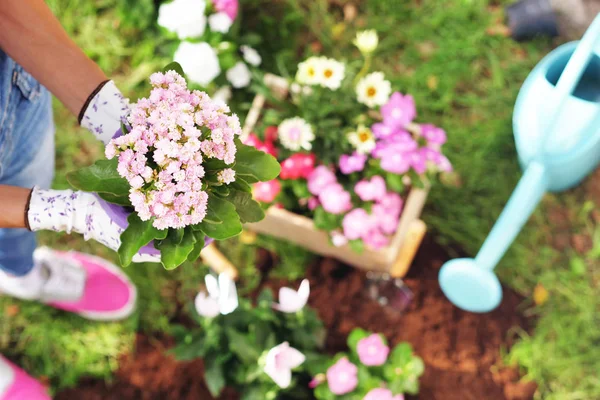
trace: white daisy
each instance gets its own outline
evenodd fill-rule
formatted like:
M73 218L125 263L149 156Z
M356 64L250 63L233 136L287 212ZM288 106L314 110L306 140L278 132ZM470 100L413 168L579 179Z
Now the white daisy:
M391 83L385 79L383 72L373 72L359 81L356 87L357 98L358 102L365 104L370 108L383 105L388 102L391 92Z
M231 19L227 14L223 12L219 12L209 16L208 21L211 31L216 32L223 33L227 33L233 23Z
M371 130L367 127L363 125L359 125L357 131L348 134L348 140L356 149L358 153L363 154L368 154L374 149L376 145L375 138Z
M357 33L355 40L353 42L360 52L366 55L372 53L377 47L379 42L378 33L374 30L366 30Z
M279 139L282 145L286 148L293 151L297 151L301 149L311 150L312 146L311 142L313 141L315 137L311 126L303 119L299 117L294 117L283 121L278 128Z
M231 84L235 88L243 88L248 86L251 80L251 75L250 71L245 63L240 61L241 62L236 63L235 66L226 71L226 75L227 79Z
M253 66L258 66L262 63L262 59L260 55L255 49L251 47L246 45L242 45L240 48L241 51L244 59L247 63Z
M311 57L298 65L298 70L296 76L296 81L301 84L314 85L320 84L322 80L321 81L324 57Z
M326 59L322 61L322 67L320 70L321 74L321 85L332 90L336 90L340 87L343 80L345 76L345 66L344 64L333 59Z
M206 22L205 10L206 4L205 0L175 0L169 3L163 4L159 7L158 24L172 32L176 33L180 39L199 37L205 32Z
M207 85L215 79L219 75L221 71L218 58L214 49L207 42L196 43L192 43L184 41L179 46L174 55L174 61L178 62L187 76L190 80L203 86Z

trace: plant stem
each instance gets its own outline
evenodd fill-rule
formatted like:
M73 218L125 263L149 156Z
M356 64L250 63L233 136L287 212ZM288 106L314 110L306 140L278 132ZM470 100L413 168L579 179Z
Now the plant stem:
M354 80L354 86L356 86L359 81L366 75L370 68L371 64L371 56L370 54L365 56L365 61L362 68L356 76Z

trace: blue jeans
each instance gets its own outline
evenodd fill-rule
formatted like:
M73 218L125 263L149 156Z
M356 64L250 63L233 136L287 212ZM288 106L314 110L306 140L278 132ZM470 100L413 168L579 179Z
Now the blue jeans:
M51 97L48 91L0 49L0 184L31 188L36 185L45 188L49 188L53 178L55 153L54 144L54 129L52 113ZM27 274L33 267L33 252L36 246L35 234L25 229L0 229L0 269L13 275L20 276Z

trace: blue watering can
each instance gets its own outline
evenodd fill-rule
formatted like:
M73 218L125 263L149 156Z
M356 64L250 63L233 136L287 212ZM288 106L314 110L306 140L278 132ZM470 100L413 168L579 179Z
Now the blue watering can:
M488 312L497 307L502 299L501 285L493 270L529 218L546 191L557 192L566 190L577 185L600 164L600 13L581 40L564 44L547 55L534 69L527 78L518 95L513 116L514 135L520 163L525 172L506 206L475 259L465 258L448 261L440 271L439 280L442 290L449 300L459 308L473 312Z

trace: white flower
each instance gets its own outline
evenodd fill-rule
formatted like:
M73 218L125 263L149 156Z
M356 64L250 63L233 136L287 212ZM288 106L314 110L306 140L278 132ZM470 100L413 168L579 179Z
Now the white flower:
M316 85L321 83L322 72L324 57L310 57L310 58L298 64L298 70L296 76L296 80L298 83L310 85Z
M379 42L378 33L374 30L366 30L357 33L355 40L353 42L360 52L366 55L372 53L377 47Z
M294 117L283 121L278 127L279 139L282 145L286 148L293 151L297 151L301 149L307 150L311 150L312 146L311 142L313 141L315 137L311 126L303 119L299 117Z
M308 300L310 292L309 280L305 279L301 283L297 291L287 287L282 287L279 292L279 303L274 303L272 308L287 313L294 313L300 311L306 304Z
M230 99L232 95L231 87L229 86L224 86L220 88L211 96L212 99L216 101L220 101L224 103L227 103Z
M391 92L391 83L385 79L383 72L374 72L360 80L356 87L357 97L358 102L365 104L370 108L372 108L386 104L389 99Z
M204 292L199 292L196 297L194 302L196 311L198 312L198 314L206 318L213 318L220 314L218 299L213 298L209 296Z
M345 245L348 243L348 239L344 236L342 232L335 230L330 233L331 241L332 239L332 244L336 247L340 247Z
M242 45L240 48L241 51L244 59L247 63L253 66L258 66L262 63L262 59L260 55L255 49L251 47L246 45Z
M205 0L175 0L169 3L163 4L159 7L158 24L172 32L176 33L180 39L192 38L202 36L205 30L206 24L205 8L206 4Z
M210 274L205 276L205 283L209 295L209 299L218 304L218 311L224 315L231 313L239 306L236 286L234 281L225 273L220 273L217 281L217 278ZM214 304L203 300L198 300L199 294L196 299L196 310L202 315L201 311L198 308L198 301L200 305L208 307L209 305L214 308Z
M231 84L235 88L241 88L245 87L249 85L251 79L251 75L250 71L245 63L240 61L241 62L236 63L235 66L226 71L226 75L227 79Z
M332 90L337 90L341 85L341 83L345 76L345 66L344 64L333 59L326 59L322 61L322 67L320 71L322 75L320 81L322 86L328 88Z
M348 134L348 140L356 149L358 153L363 154L368 154L374 149L376 145L375 138L371 130L364 125L360 125L356 132L352 132Z
M174 55L174 61L179 63L187 76L190 80L203 86L207 85L215 79L221 72L218 58L214 49L207 42L196 43L192 43L184 41L179 46Z
M234 23L226 13L220 12L209 16L208 21L210 28L213 32L227 33L232 25Z
M303 364L306 358L301 352L294 348L290 347L288 342L284 342L279 345L270 349L266 356L266 364L263 370L280 388L288 388L291 382L292 369L298 367Z

